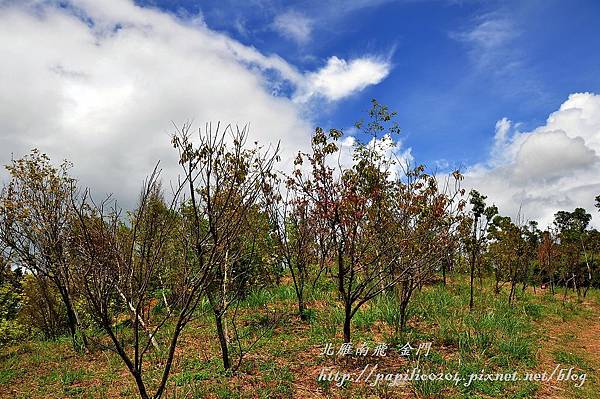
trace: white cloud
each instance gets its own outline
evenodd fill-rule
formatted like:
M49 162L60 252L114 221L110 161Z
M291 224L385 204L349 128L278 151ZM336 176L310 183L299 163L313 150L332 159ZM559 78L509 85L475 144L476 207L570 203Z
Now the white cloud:
M503 146L506 142L512 123L508 118L504 117L496 123L495 128L495 134L494 138L495 142L495 146L500 147L498 146Z
M582 137L569 137L564 130L552 130L550 131L540 131L527 136L521 145L515 160L514 176L524 181L528 181L541 179L550 180L564 176L574 171L578 171L594 164L598 159L594 151L588 147Z
M511 122L505 118L497 122L495 140L489 162L483 165L475 165L466 172L467 185L479 189L488 196L489 200L496 203L504 214L515 217L521 207L521 214L527 218L540 220L542 227L552 223L554 213L559 210L571 210L577 207L584 207L593 215L595 210L593 206L594 197L600 193L600 108L600 95L589 93L574 93L555 111L548 118L545 125L538 127L530 132L511 131L513 127Z
M289 11L282 14L277 15L274 20L272 25L275 30L284 37L300 44L305 44L310 40L313 27L313 20L298 12L294 11Z
M504 18L500 18L490 15L484 15L472 29L458 34L455 36L458 38L471 43L481 48L491 49L492 48L497 48L505 44L515 37L516 37L516 32L510 20Z
M450 37L466 44L469 49L469 54L479 68L492 69L496 74L503 74L521 66L514 48L510 46L513 40L519 36L520 32L513 22L513 20L506 16L491 13L480 16L476 21L474 25L467 29L459 32L451 32Z
M375 81L363 75L361 83L341 69L342 78L332 71L319 83L324 87L339 85L348 77L354 82L347 89L329 91L313 86L311 74L302 73L277 55L267 55L211 30L196 16L184 19L154 9L138 7L130 0L73 0L68 6L51 1L31 1L13 2L0 6L0 51L4 59L0 65L0 163L7 164L13 152L17 158L36 146L55 159L67 158L75 162L74 174L85 184L95 188L99 196L113 191L127 206L131 205L141 182L160 158L165 165L174 165L175 152L169 145L169 134L172 130L171 121L179 123L192 119L199 128L206 121L224 121L250 125L252 138L265 143L281 141L284 160L308 143L312 124L304 116L302 105L290 98L273 96L270 89L281 80L290 82L294 89L310 95L322 94L330 100L339 99Z
M368 57L355 59L348 62L335 56L331 56L328 60L326 65L321 69L306 75L306 81L303 87L300 87L296 97L297 101L304 102L315 96L320 96L333 101L343 98L361 90L370 85L378 84L389 74L391 67L390 62Z

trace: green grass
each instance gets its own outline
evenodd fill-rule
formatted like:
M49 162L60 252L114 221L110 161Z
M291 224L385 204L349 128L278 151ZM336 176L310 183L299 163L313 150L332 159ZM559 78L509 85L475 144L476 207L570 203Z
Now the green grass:
M564 365L568 365L575 366L583 370L589 369L587 362L580 356L571 352L564 350L559 350L554 352L554 358L556 362Z
M343 312L331 283L325 280L313 288L307 286L306 297L308 320L303 322L297 316L295 292L291 285L251 293L240 304L237 323L241 332L249 336L242 343L247 345L260 335L265 334L246 356L238 373L232 376L222 368L211 314L205 302L198 311L198 317L181 336L181 350L176 359L166 395L169 399L211 397L220 398L292 398L304 394L296 387L305 385L326 397L391 397L408 392L420 398L531 398L539 388L539 383L526 381L508 382L476 381L467 387L444 381L417 381L401 388L381 386L373 387L350 383L341 388L328 381L318 381L306 373L325 365L343 369L355 369L360 366L336 356L329 358L320 356L321 347L328 342L340 345ZM390 357L400 360L381 366L392 371L419 366L423 372L457 372L461 375L484 372L522 372L536 370L539 350L545 334L536 327L547 318L561 321L582 320L594 314L575 302L562 303L562 295L536 295L518 292L515 303L508 305L506 292L494 296L491 282L485 281L482 291L478 286L473 312L468 311L469 290L463 276L454 276L448 286L432 285L415 292L408 310L408 327L397 335L394 327L398 322L397 302L393 295L383 295L368 303L357 312L352 322L352 341L356 344L367 342L371 347L380 342L388 342ZM0 389L18 385L22 392L15 397L32 398L59 397L84 398L136 397L136 389L119 358L108 351L80 356L71 352L68 339L53 342L31 341L0 351ZM594 366L583 354L567 350L556 350L551 355L554 361L592 373ZM398 349L408 341L415 347L420 343L432 342L430 355L400 359ZM160 377L159 355L152 353L149 357L155 363L148 367L146 377L150 385ZM579 390L568 388L568 394L577 397L597 398L589 383ZM569 331L559 338L566 343L575 338L576 331ZM587 300L599 300L598 292L592 289Z

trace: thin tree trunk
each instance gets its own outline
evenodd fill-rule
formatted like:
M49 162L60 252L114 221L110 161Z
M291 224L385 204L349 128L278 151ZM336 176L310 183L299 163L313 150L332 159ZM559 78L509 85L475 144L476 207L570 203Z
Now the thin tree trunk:
M351 308L351 304L347 303L345 305L345 315L343 331L344 335L344 342L348 343L350 342L351 334L350 336L351 320L352 315Z
M583 296L583 298L586 298L588 291L592 284L592 277L591 270L589 264L587 260L587 254L586 257L586 265L588 269L588 283L584 289ZM591 256L590 263L594 264L593 263L594 261L593 257L593 253Z
M495 286L494 292L496 296L497 295L500 293L499 276L496 273Z
M405 330L406 320L406 313L405 309L403 305L401 305L400 310L400 315L399 332L403 332Z
M220 345L223 363L224 370L230 370L231 366L229 355L228 341L228 337L226 323L226 317L225 312L220 312L215 312L215 317L216 327Z
M551 294L554 295L555 293L554 271L551 271L550 266L550 255L548 251L546 258L547 258L547 269L550 275L550 280Z
M298 315L302 321L307 321L307 316L305 310L304 296L305 278L304 269L304 265L297 263L298 275L294 270L291 260L288 260L288 265L294 286L295 291L298 305Z
M477 269L478 273L479 283L480 290L483 290L483 280L482 271L481 258L482 257L478 256L477 261Z
M474 277L476 257L477 236L476 231L477 233L477 227L478 219L475 217L473 227L473 245L471 259L470 282L470 295L469 310L472 311L474 306Z
M470 296L469 309L472 310L474 306L474 281L475 261L475 250L473 249L472 257L471 261L470 280Z
M512 304L514 297L515 293L515 289L516 285L514 282L511 282L511 288L509 296L509 304Z
M587 252L583 241L583 238L580 234L581 243L584 255L585 261L586 266L588 274L588 283L584 289L583 297L585 298L587 294L587 292L592 282L592 276L591 272L590 263L588 260ZM579 296L579 290L578 292L578 298Z
M447 259L446 261L442 263L442 271L443 281L443 285L446 286L446 268L448 261Z
M223 271L223 277L221 289L221 295L219 308L215 310L215 315L216 327L222 354L223 365L225 370L229 370L231 368L231 364L229 356L229 336L227 326L227 308L228 306L227 301L230 275L229 270L230 266L229 261L229 251L226 251L225 256L225 261Z
M79 325L79 321L74 308L70 294L67 288L58 282L56 280L55 283L58 289L66 309L68 325L70 334L72 341L73 347L75 351L79 352L83 349L87 349L87 340L83 332L80 333L82 341L81 344L78 340L77 334L80 330Z
M138 372L134 372L133 375L137 385L141 399L150 399L150 397L147 392L145 385L142 379L140 374Z
M403 297L400 306L400 330L401 332L405 331L407 319L407 311L410 295L411 294L405 293L404 292Z
M306 313L306 309L303 297L304 296L300 295L298 297L298 310L300 318L302 321L306 321L308 318L307 314Z

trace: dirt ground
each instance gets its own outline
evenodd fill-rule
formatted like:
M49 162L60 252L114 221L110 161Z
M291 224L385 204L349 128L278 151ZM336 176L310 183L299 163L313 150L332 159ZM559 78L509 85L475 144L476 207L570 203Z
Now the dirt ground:
M591 301L582 303L590 313L582 317L577 317L563 321L560 317L546 319L539 324L546 337L539 350L540 370L553 370L561 361L560 354L557 360L557 353L571 355L581 364L561 364L561 368L569 368L574 366L577 373L585 372L587 376L584 389L577 389L572 382L544 381L535 398L542 399L553 399L576 398L588 399L600 397L600 305Z

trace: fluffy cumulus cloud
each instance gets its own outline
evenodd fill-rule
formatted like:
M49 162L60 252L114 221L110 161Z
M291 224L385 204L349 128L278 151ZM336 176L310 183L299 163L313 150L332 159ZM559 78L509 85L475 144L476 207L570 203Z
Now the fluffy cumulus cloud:
M485 164L476 165L468 170L466 174L468 185L479 189L497 204L504 214L515 217L520 213L522 218L539 220L543 227L552 223L554 213L559 210L570 210L583 205L590 213L595 213L594 197L600 193L600 95L589 93L574 93L559 108L549 116L545 124L529 132L522 132L505 117L496 124L496 133L490 161Z
M283 13L276 16L273 22L273 28L284 37L300 44L305 44L310 40L313 27L313 21L305 15L295 11L289 11L284 13Z
M380 83L390 72L390 63L384 60L368 57L356 59L349 62L332 55L328 60L326 65L321 70L307 74L304 84L296 97L298 101L304 102L316 95L320 95L330 100L338 100L371 85Z
M224 121L250 125L251 138L265 143L281 141L284 160L308 142L312 124L306 118L302 103L295 99L301 95L273 96L273 88L283 81L289 82L294 92L302 92L302 98L320 95L334 101L384 79L380 71L375 79L362 73L348 73L348 67L332 72L329 63L324 67L325 77L315 82L312 74L303 72L276 55L267 55L211 30L198 17L169 15L158 10L136 6L131 0L75 0L71 2L37 1L0 2L0 49L3 60L0 66L0 163L7 163L12 155L21 156L33 147L38 147L55 159L68 158L75 163L74 173L86 185L94 187L98 195L113 192L127 205L131 205L141 182L159 159L163 161L166 174L172 176L176 153L168 145L173 122L179 124L192 119L199 128L206 121ZM347 65L361 65L361 61L337 61Z

